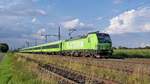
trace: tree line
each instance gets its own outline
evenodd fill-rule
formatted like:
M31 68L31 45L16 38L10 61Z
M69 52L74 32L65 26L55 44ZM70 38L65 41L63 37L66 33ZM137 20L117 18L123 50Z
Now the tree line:
M7 52L9 50L9 46L5 43L0 43L0 52Z
M122 46L118 46L120 47L113 47L113 49L150 49L150 46L141 47L131 48L126 47Z

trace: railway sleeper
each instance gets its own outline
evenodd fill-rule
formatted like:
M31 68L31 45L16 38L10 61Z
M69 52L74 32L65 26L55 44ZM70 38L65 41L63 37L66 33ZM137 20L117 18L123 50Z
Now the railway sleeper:
M45 72L43 73L48 73L49 75L53 75L57 77L58 78L59 78L58 84L78 84L76 83L75 82L61 76L48 70L46 70L46 69L39 66L39 71L40 69L41 73Z
M68 79L75 81L75 82L80 84L84 84L88 82L92 84L106 84L104 81L103 80L90 78L81 74L82 73L77 73L73 71L66 70L53 66L55 65L48 64L44 64L46 65L40 66L50 71L62 76ZM110 82L108 83L107 84L112 84Z

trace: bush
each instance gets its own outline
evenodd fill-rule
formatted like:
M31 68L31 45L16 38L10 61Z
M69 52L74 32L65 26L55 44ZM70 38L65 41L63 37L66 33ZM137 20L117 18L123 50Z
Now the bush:
M150 58L150 49L115 49L113 55L113 57L119 58L117 57L122 58Z
M0 43L0 52L7 52L9 49L8 45L4 43Z

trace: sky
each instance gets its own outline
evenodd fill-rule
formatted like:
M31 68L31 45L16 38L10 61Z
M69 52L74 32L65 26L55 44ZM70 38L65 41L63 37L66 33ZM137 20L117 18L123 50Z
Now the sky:
M61 39L67 39L69 38L68 34L68 30L71 29L76 29L76 31L72 33L72 37L85 34L89 32L97 31L109 33L112 39L113 45L113 46L138 47L150 46L150 0L0 0L0 42L4 42L8 43L11 48L12 49L17 48L21 48L27 46L26 43L29 42L31 47L37 43L38 44L44 43L45 38L40 34L43 34L56 35L58 31L58 28L60 25L61 29ZM58 40L58 38L53 36L51 36L47 38L49 42Z

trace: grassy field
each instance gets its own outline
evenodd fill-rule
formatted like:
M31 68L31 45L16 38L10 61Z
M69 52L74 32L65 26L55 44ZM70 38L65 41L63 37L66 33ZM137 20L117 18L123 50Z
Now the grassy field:
M36 66L35 64L26 62L26 61L21 60L17 58L15 54L9 53L8 54L7 53L5 57L4 55L4 58L0 64L0 84L58 84L54 81L56 80L52 77L48 77L47 74L40 73L36 68L35 66ZM47 79L47 80L44 79L48 78Z
M54 75L49 75L46 73L41 72L37 69L38 67L38 65L34 63L26 61L26 60L20 58L20 55L24 55L24 56L44 62L46 64L50 63L60 67L65 67L66 69L70 69L76 71L78 71L92 77L102 78L111 80L119 82L122 84L148 84L150 81L150 77L147 73L146 75L145 72L149 73L150 69L150 67L137 64L135 65L128 64L126 65L122 63L117 63L109 61L102 61L90 59L91 58L85 59L83 58L81 59L77 57L71 57L67 56L63 57L57 56L37 55L29 54L17 54L9 53L7 54L6 54L0 64L0 84L58 84L59 79L53 76ZM143 58L141 57L148 58L150 57L150 49L131 49L133 50L125 49L121 49L117 50L114 50L114 52L113 56L120 57L131 58L138 57ZM130 74L126 73L125 72L116 70L116 69L120 69L119 68L130 68L134 70L134 72ZM138 62L140 60L134 60L134 61ZM103 67L96 67L98 66L105 66ZM87 63L91 64L89 65L85 64ZM148 60L145 61L149 62ZM133 61L132 60L128 60L131 61Z
M122 72L123 71L114 70L113 68L118 68L118 67L123 68L124 68L124 64L117 64L117 65L112 62L111 63L107 61L105 62L101 62L102 64L103 65L107 67L97 67L93 65L95 64L99 65L99 63L94 61L95 60L79 59L75 58L73 59L69 59L72 57L68 57L52 56L40 55L26 54L25 56L44 62L46 64L48 63L53 64L60 67L65 67L66 69L70 69L75 71L79 71L79 72L87 74L89 76L94 77L107 79L120 82L122 84L148 84L150 81L150 76L146 75L148 74L142 74L145 73L147 71L149 71L149 67L147 66L137 65L133 65L127 64L128 66L132 66L133 70L134 70L133 73L129 74ZM92 65L87 65L84 63L89 63ZM105 68L111 66L113 67L112 69L110 68ZM125 66L125 68L131 68L126 66ZM76 60L77 61L72 61L72 60Z
M124 58L150 58L150 49L114 49L113 57Z

